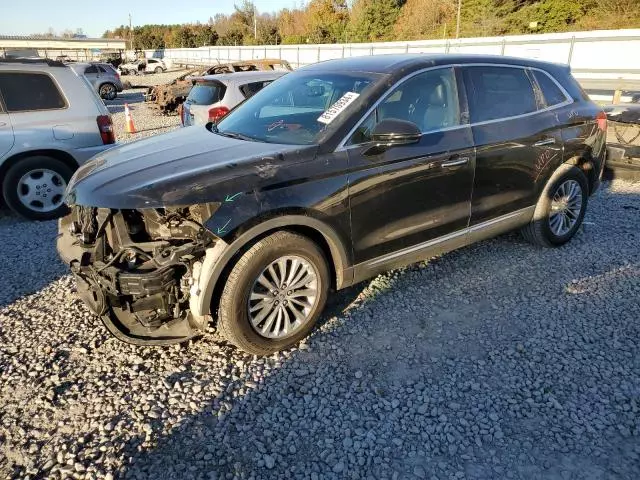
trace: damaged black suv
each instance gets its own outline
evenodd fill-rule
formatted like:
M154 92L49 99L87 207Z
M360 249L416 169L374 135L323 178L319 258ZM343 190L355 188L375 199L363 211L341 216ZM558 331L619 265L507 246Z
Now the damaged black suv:
M582 222L589 196L598 186L604 164L606 116L581 90L566 66L506 57L442 55L385 55L329 61L302 68L274 82L233 110L217 124L183 129L109 150L75 172L65 196L72 213L61 220L58 250L76 277L79 295L118 339L138 344L167 344L191 339L217 318L217 327L228 340L247 352L264 355L290 346L308 334L322 311L329 290L347 287L386 270L405 265L520 227L527 239L542 246L559 246L570 240Z

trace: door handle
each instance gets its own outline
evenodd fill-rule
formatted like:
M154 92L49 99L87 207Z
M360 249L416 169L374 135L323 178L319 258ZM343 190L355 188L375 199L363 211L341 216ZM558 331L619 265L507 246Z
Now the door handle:
M539 147L541 146L550 145L555 143L555 138L550 138L542 140L541 140L535 143L534 142L534 146Z
M444 162L440 165L444 168L451 168L463 165L469 162L469 157L457 157L450 160Z
M0 127L3 127L7 125L7 123L5 122L0 122Z

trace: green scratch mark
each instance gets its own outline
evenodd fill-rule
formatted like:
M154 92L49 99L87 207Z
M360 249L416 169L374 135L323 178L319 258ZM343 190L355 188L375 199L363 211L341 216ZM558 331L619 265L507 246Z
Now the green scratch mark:
M231 221L231 218L229 218L229 219L222 227L218 227L217 229L217 233L218 235L226 233L226 232L225 228L228 226Z
M242 191L231 196L227 195L226 194L225 202L233 202L233 200L237 197L242 194Z

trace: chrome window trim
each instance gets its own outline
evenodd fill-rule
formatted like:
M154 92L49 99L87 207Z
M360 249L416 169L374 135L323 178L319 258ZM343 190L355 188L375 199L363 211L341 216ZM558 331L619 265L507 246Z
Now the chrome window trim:
M457 63L455 64L441 65L433 67L428 67L411 73L399 80L387 90L384 95L375 102L341 141L334 151L337 152L348 150L354 147L361 147L371 142L362 143L353 145L346 145L347 142L355 132L366 119L394 90L398 86L405 81L417 75L427 71L445 68L458 68L482 66L495 67L518 68L524 70L536 70L546 75L558 86L565 97L565 101L545 108L523 114L478 122L463 124L422 133L427 134L494 123L521 118L549 111L572 104L574 101L566 90L554 77L544 70L539 68L526 66L494 63L469 63L461 64Z

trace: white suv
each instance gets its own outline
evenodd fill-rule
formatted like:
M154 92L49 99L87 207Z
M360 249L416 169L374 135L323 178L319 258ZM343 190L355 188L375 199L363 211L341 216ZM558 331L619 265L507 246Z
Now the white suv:
M112 146L116 142L111 117L107 109L85 78L60 62L48 60L16 60L0 59L0 178L2 193L6 204L15 212L27 218L41 220L56 218L65 212L63 193L69 180L77 167L93 156Z
M284 71L249 71L243 72L209 75L198 77L190 77L193 85L180 111L182 126L203 125L209 122L217 122L237 105L288 72Z

